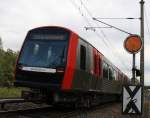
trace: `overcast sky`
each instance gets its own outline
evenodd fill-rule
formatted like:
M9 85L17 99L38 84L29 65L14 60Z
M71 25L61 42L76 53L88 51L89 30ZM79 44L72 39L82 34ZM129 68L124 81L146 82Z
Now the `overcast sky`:
M3 44L4 49L10 48L16 51L20 49L27 32L29 30L36 27L43 26L51 25L62 26L66 27L74 31L97 48L114 64L125 73L131 77L132 59L132 55L128 53L124 50L123 43L128 34L126 34L111 28L97 28L95 32L92 30L88 30L86 31L84 27L94 26L95 27L104 27L106 26L96 21L92 20L92 17L107 18L124 18L128 17L139 18L140 16L140 7L139 0L0 0L0 37L2 38ZM145 84L150 84L150 56L147 54L150 49L150 21L150 16L150 0L145 0L145 11L146 9L145 16ZM132 20L118 20L100 19L103 21L110 24L127 31L133 34L140 34L140 23L138 19ZM139 53L136 56L136 65L139 69Z

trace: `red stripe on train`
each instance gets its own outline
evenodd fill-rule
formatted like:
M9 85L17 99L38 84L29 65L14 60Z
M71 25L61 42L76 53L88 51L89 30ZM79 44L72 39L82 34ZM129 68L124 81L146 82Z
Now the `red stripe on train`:
M76 56L78 41L78 36L76 34L72 33L70 38L68 51L67 64L65 73L63 82L62 83L62 89L65 90L71 89L72 83L73 78L74 76L76 61Z

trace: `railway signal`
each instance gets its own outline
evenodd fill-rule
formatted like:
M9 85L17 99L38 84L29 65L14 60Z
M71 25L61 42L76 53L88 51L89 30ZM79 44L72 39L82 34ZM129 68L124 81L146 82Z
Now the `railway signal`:
M127 52L128 52L132 54L134 54L140 51L142 47L142 41L140 37L141 36L135 35L130 35L129 38L128 36L124 42L124 46Z
M142 86L138 85L135 85L135 80L137 75L138 77L140 74L140 70L136 69L135 62L135 54L139 52L141 50L143 43L142 45L142 41L140 37L141 36L136 35L132 35L128 36L124 42L124 47L128 53L133 54L133 59L132 76L132 81L131 79L132 85L123 86L123 98L122 105L123 103L122 111L123 113L132 114L142 114L142 98L143 100L142 92L143 94L142 90Z
M139 36L135 34L133 35L128 36L124 42L124 46L125 50L131 54L133 54L133 60L132 75L132 84L136 83L135 82L135 74L139 76L140 74L140 70L136 69L135 64L135 54L139 52L141 49L143 44L141 39L140 36Z

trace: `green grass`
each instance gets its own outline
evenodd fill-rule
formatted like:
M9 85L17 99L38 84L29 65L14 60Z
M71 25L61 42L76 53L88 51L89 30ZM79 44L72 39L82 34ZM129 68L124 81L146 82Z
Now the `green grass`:
M16 98L21 97L21 93L22 89L20 88L11 87L11 88L4 87L0 87L0 98L11 98L18 97Z

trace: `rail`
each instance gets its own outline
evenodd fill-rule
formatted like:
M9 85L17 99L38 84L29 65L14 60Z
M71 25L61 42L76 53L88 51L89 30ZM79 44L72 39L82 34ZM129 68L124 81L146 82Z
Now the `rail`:
M26 114L42 111L40 112L44 111L44 112L51 109L53 107L49 106L47 106L45 107L31 108L24 109L18 110L1 110L0 112L0 116L10 115L19 114Z
M6 99L0 99L1 109L4 109L5 105L5 104L16 103L21 103L25 102L25 100L20 98L14 98L10 99L8 98Z

